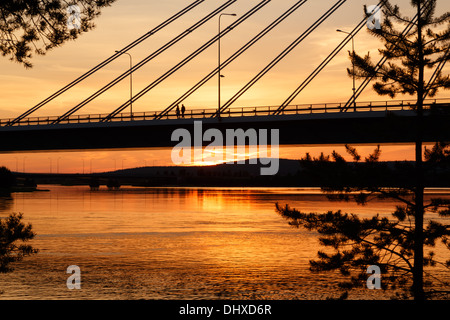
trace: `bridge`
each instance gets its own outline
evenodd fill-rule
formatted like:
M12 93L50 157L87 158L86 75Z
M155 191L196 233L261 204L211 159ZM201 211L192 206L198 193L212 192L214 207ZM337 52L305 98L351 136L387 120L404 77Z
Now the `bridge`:
M162 118L158 118L158 112L124 113L110 122L103 122L105 115L80 115L69 117L59 124L54 124L56 117L28 118L11 127L5 125L12 120L0 120L0 133L3 138L0 144L0 152L29 151L76 150L130 148L162 148L175 146L178 142L171 140L172 132L179 128L187 129L194 136L194 121L201 121L204 130L212 128L220 130L224 135L228 129L279 129L280 145L299 145L379 143L414 143L416 139L416 114L413 101L390 101L359 103L348 112L341 112L343 104L290 105L277 115L272 115L279 107L261 107L231 108L217 117L217 109L207 109L191 110L182 117L174 112L168 113ZM424 142L450 141L450 99L432 100L425 100L424 129Z
M359 143L413 143L416 139L416 123L415 100L397 100L362 102L356 101L372 79L365 79L346 102L338 103L296 105L292 102L366 24L366 19L362 19L348 35L280 105L260 107L231 107L234 103L325 21L341 8L347 0L339 0L281 52L230 99L223 104L219 100L218 108L189 110L186 114L180 115L173 110L214 76L219 78L219 98L221 71L305 4L308 0L297 1L280 16L262 30L226 60L220 61L218 66L177 99L164 110L147 112L125 112L132 104L210 47L265 7L271 0L263 0L219 33L113 111L105 114L79 114L81 109L120 82L129 77L143 66L189 35L237 1L228 0L157 50L62 115L32 118L32 114L113 61L201 4L206 0L197 0L110 57L16 118L0 120L0 152L115 149L120 148L161 148L172 147L177 143L171 140L172 132L182 127L192 132L195 121L201 121L204 129L215 128L224 133L228 129L279 129L280 145L354 144ZM450 141L450 99L427 99L427 92L424 97L424 142ZM436 76L444 67L446 59L442 59L429 80L428 87L434 82ZM403 29L403 35L409 35L418 15ZM380 69L387 60L382 58L376 66ZM378 8L383 7L383 1L379 1Z

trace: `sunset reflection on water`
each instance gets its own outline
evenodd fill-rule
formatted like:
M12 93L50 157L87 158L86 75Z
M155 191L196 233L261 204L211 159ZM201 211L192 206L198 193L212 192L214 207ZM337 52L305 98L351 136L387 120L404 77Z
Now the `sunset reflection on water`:
M312 274L309 270L309 260L314 259L320 247L315 233L292 228L275 211L275 203L286 204L306 212L322 212L339 209L369 217L376 213L390 214L398 203L391 201L377 201L363 207L350 203L329 202L318 189L212 188L138 188L124 187L116 192L103 189L91 193L88 187L39 186L49 192L15 193L11 199L0 200L1 217L13 212L24 212L25 222L31 223L37 236L31 243L40 250L39 254L16 264L14 273L0 275L0 287L4 292L0 299L243 299L324 299L330 296L338 297L337 284L339 277L335 274ZM68 290L65 283L68 276L65 271L69 265L77 265L81 268L82 290ZM382 293L367 289L363 286L352 298L358 299L385 298Z

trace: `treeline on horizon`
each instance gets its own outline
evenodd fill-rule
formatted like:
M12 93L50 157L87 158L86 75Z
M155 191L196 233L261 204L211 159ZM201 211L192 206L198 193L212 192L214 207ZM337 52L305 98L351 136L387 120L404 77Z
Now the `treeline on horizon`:
M257 186L280 187L354 187L362 186L407 187L415 186L415 163L410 161L389 161L347 162L338 158L334 160L322 156L315 159L306 157L299 160L280 159L280 169L277 175L269 176L263 176L259 175L261 164L222 164L210 166L186 167L175 166L159 167L142 167L87 175L73 174L50 175L46 174L15 174L20 177L34 180L38 184L91 185L105 185L112 184L118 187L125 185L149 187L162 186L200 186L233 187ZM425 187L450 187L450 165L446 163L425 163L427 173L425 177Z
M193 185L200 182L204 185L239 186L265 186L298 187L366 187L375 186L412 188L415 184L415 163L410 161L388 162L358 162L322 161L315 159L296 160L298 167L295 171L292 160L280 161L280 168L291 166L291 169L285 168L276 175L272 176L264 176L258 175L260 165L244 165L248 167L253 166L252 170L241 169L237 171L226 170L226 165L207 167L198 169L196 176L181 175L180 182ZM425 179L425 187L450 187L450 166L446 164L436 165L429 165Z

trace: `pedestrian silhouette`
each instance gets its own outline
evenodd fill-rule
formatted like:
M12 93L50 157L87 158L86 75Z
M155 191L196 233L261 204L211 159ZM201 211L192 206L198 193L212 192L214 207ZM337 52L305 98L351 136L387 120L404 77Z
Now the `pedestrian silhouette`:
M185 110L186 110L184 104L182 104L181 112L182 116L182 118L184 118Z
M176 115L178 119L180 116L180 109L178 104L177 106L176 111Z

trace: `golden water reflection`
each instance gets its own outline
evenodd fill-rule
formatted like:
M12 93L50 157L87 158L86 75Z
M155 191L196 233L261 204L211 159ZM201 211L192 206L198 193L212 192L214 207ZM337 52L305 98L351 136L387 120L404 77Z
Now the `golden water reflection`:
M0 215L4 216L11 211L24 213L25 221L31 223L37 236L32 245L40 249L40 253L19 263L15 272L0 276L0 288L5 291L1 299L231 299L321 299L338 295L336 284L339 279L333 274L311 274L308 270L310 259L314 259L319 248L316 233L293 229L275 213L274 206L276 202L289 205L306 212L323 212L337 208L364 216L371 216L377 213L389 215L398 203L389 200L373 202L363 207L350 203L328 202L319 189L211 188L124 188L118 191L103 190L92 192L86 187L40 186L51 191L15 194L0 207ZM70 265L78 265L82 271L82 290L71 291L64 285L67 278L65 270ZM363 288L353 298L380 298L382 294Z

